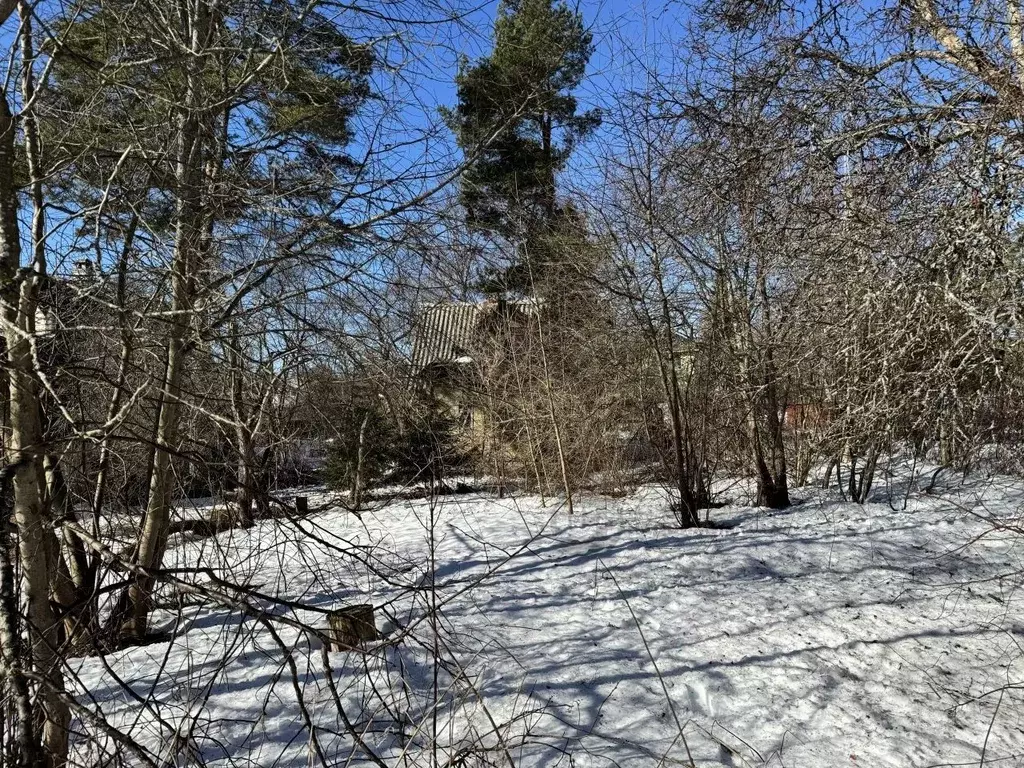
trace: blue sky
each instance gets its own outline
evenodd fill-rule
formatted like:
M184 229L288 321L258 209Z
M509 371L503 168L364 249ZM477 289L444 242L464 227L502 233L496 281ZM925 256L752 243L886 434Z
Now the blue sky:
M588 76L578 93L582 109L593 107L609 107L616 93L643 86L644 67L651 67L663 73L671 71L680 65L680 46L685 37L689 15L685 4L671 0L583 0L577 4L569 4L582 12L585 23L593 34L595 50L588 69ZM499 5L496 0L480 7L472 16L472 27L459 36L456 46L473 59L489 51L491 27ZM441 103L455 104L455 88L450 79L447 83L438 83L435 96Z
M629 90L644 88L648 70L655 70L662 74L680 70L683 58L681 45L686 36L687 5L671 0L584 0L576 5L593 35L595 50L588 68L587 78L576 93L582 111L595 107L607 110L613 106L617 95ZM453 138L446 129L438 130L438 109L443 106L454 106L457 100L454 80L460 53L473 60L491 51L491 32L499 1L493 0L476 6L458 24L408 28L421 58L407 63L404 75L397 77L382 72L376 84L379 91L388 95L387 100L400 99L407 106L395 119L394 128L398 134L432 126L436 132L431 141L416 142L408 147L404 159L410 165L421 162L423 150L440 159L439 166L458 160ZM595 136L578 148L570 163L569 173L586 175L597 166L595 155L613 134L610 120ZM372 106L364 116L364 137L380 117ZM413 0L407 9L414 10L421 0ZM464 9L463 0L448 0Z
M374 140L382 163L412 168L422 163L424 155L438 159L437 167L450 166L457 158L452 135L438 123L438 109L443 106L454 106L456 99L454 80L460 53L474 59L490 51L492 24L498 8L498 0L467 7L465 0L373 0L365 6L416 18L428 4L440 9L444 3L469 10L459 23L398 26L410 44L406 48L385 42L383 50L404 66L395 74L379 73L378 87L386 96L376 108L390 110L393 133L377 134ZM593 34L595 49L584 84L577 93L582 111L596 106L608 109L617 93L642 86L646 66L666 72L679 64L675 42L685 38L686 5L670 0L584 0L577 6ZM603 138L600 134L577 150L569 173L584 173L594 166L593 157ZM349 34L364 40L386 30L386 25L367 22L364 29L357 28L364 17L358 17ZM0 29L0 43L9 51L19 24L13 16ZM402 149L401 142L403 132L432 129L432 135ZM44 18L61 10L60 0L40 0L36 10ZM366 145L369 131L357 136L353 150ZM381 119L381 113L365 115L368 128ZM37 45L44 36L40 24L36 25ZM393 99L401 99L404 106L395 109ZM353 17L348 14L340 23L350 24ZM0 69L6 69L7 56Z
M571 5L579 9L593 34L595 47L586 81L577 93L583 109L609 106L615 93L642 85L645 65L665 72L678 64L676 43L684 38L687 10L684 3L671 0L583 0ZM363 6L414 18L426 4L457 9L465 14L460 23L418 27L410 24L402 33L413 36L410 51L421 60L411 63L405 59L409 80L404 86L408 89L407 100L417 102L423 119L443 105L453 106L456 98L453 82L459 53L474 59L489 51L491 30L499 0L470 5L464 0L373 0ZM8 51L18 25L16 15L0 28L0 50ZM62 8L61 0L40 0L37 6L39 15L45 18ZM369 38L384 28L368 25L364 31ZM381 90L389 90L397 85L394 81L380 80ZM44 35L37 24L37 44ZM346 26L353 17L347 14L341 23ZM0 69L6 70L7 56Z

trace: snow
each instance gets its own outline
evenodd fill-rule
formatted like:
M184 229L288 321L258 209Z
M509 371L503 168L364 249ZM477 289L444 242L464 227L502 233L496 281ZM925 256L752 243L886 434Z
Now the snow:
M80 661L76 693L165 764L288 765L369 763L339 720L338 701L365 745L390 765L430 765L428 742L436 743L440 762L480 764L619 766L695 765L806 768L851 766L1024 765L1024 614L1018 589L1024 568L1019 527L1024 484L992 478L859 506L820 491L794 490L801 503L783 512L731 505L712 514L719 528L674 530L663 492L649 487L621 499L590 497L577 501L575 516L536 498L451 497L395 503L361 517L336 509L299 521L263 521L257 528L179 544L168 553L168 567L203 566L260 591L262 615L254 616L169 591L155 620L175 632L175 639ZM361 652L324 652L318 639L280 619L325 627L324 610L354 602L373 602L384 637ZM94 764L97 749L80 742L78 764ZM113 739L82 723L102 747L114 751ZM469 749L474 743L490 747L489 763ZM188 579L209 585L209 575L198 571Z

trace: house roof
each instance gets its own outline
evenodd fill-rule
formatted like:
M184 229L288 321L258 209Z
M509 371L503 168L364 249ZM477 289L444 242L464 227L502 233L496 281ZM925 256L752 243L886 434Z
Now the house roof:
M510 301L455 302L447 301L425 306L416 319L412 360L413 372L418 373L430 365L471 362L473 352L479 343L479 334L482 322L502 309L529 314L535 313L541 301L532 297Z
M427 307L417 318L414 338L412 363L414 371L418 372L429 365L436 363L452 363L469 354L472 339L480 320L482 313L480 305L468 302L442 302Z

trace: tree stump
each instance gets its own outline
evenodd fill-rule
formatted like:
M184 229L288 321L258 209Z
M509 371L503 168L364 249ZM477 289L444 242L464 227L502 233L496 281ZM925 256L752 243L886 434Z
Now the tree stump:
M308 497L304 496L295 496L295 509L297 516L303 517L308 514Z
M344 650L350 650L358 647L363 641L377 639L378 635L375 625L373 605L369 604L357 604L333 611L328 614L328 633L330 640L327 651Z

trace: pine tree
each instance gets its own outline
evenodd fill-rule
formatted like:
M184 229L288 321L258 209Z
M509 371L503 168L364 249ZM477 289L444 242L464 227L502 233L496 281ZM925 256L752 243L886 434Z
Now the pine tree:
M61 165L51 193L95 214L112 250L126 259L138 250L162 257L132 264L152 285L159 360L152 372L157 394L151 411L153 450L146 481L149 493L133 558L142 569L159 569L166 545L175 483L175 461L185 438L187 369L197 349L214 350L228 363L235 382L244 382L249 350L231 318L250 309L256 289L290 264L328 261L349 233L345 205L359 195L361 165L347 153L356 112L370 94L369 75L375 60L371 46L357 44L344 32L330 3L289 0L183 1L170 5L162 0L88 0L90 12L67 24L53 51L52 94L44 105L43 134ZM248 522L254 498L263 493L255 450L261 403L239 387L230 391L241 518ZM145 636L154 581L147 571L135 575L109 618L111 641ZM88 123L65 132L61 115L88 113Z
M544 249L543 242L557 227L563 212L556 197L556 174L563 169L577 144L600 126L600 112L595 109L580 114L574 92L580 86L593 51L592 36L585 28L581 14L570 9L563 1L553 5L552 0L504 0L494 26L494 52L472 65L465 61L457 78L459 104L447 117L463 151L475 157L462 178L462 199L469 225L509 238L520 250L539 255ZM522 258L505 276L506 288L524 288L528 276Z

